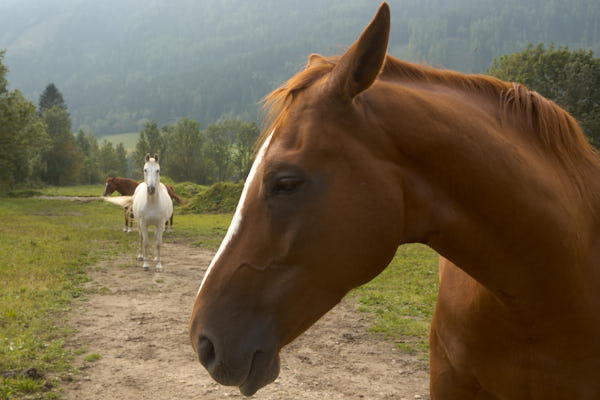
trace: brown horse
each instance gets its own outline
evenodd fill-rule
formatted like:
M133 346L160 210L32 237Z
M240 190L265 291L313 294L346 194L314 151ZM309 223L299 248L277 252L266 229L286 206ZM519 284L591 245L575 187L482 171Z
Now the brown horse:
M109 196L116 191L124 196L132 196L135 192L136 187L139 185L139 182L133 179L117 177L107 177L106 180L103 196ZM125 225L123 231L128 232L132 231L134 217L132 212L129 207L125 207L124 211L125 215ZM175 200L182 206L184 203L180 196L175 192L172 186L165 184L170 197ZM173 231L173 214L170 218L170 231Z
M387 266L399 245L410 242L426 243L441 254L439 296L431 331L431 398L436 399L600 399L600 162L573 119L552 102L518 84L506 83L491 77L468 75L405 63L386 54L389 31L389 9L385 2L356 43L340 59L311 56L307 67L270 95L271 123L251 171L230 228L200 286L190 324L190 339L202 365L222 384L239 386L243 394L250 395L276 378L279 372L279 351L336 304L349 290L370 280Z

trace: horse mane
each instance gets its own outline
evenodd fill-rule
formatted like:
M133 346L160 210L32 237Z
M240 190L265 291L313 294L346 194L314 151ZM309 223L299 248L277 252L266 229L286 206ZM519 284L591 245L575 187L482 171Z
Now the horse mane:
M556 156L558 161L571 167L578 161L587 160L597 164L596 151L587 140L576 120L566 111L552 101L518 83L512 82L506 82L491 76L472 74L464 74L456 71L446 70L408 63L388 55L379 79L393 78L409 82L420 82L441 85L459 90L469 94L475 94L484 96L498 103L500 114L500 124L505 125L515 125L522 128L536 139L539 145L547 149Z
M486 75L465 74L458 72L409 63L388 55L377 80L393 80L401 84L405 82L439 85L459 90L466 93L484 96L498 103L500 114L500 123L519 126L532 134L539 144L555 155L558 161L570 168L584 161L596 165L598 161L595 150L588 142L578 124L572 116L552 101L518 83L511 83ZM331 72L341 56L325 57L312 54L306 67L281 86L265 97L265 111L266 119L265 128L258 141L259 145L278 127L285 118L297 93L307 88L327 74Z

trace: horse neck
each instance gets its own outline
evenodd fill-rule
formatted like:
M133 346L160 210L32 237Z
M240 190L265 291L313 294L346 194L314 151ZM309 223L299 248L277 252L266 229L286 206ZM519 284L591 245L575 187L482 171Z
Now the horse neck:
M130 179L122 178L117 178L119 177L113 179L116 187L116 190L122 195L128 196L133 195L138 184L138 182Z
M600 168L583 167L578 179L590 186L585 190L574 185L571 173L553 157L547 155L515 128L500 126L492 107L478 99L474 103L465 97L411 90L392 96L385 96L385 104L379 104L380 113L377 117L382 123L386 138L396 150L395 156L404 196L405 241L425 242L486 286L502 292L523 295L540 283L540 271L553 277L546 282L549 290L559 290L555 282L567 282L573 275L571 267L589 268L595 250L600 242L596 239L599 213L592 205L597 204L600 191L597 183L589 178L600 173Z

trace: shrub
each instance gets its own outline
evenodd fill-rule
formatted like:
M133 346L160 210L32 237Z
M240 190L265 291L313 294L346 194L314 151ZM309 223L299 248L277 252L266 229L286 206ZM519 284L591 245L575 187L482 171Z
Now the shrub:
M207 190L207 187L191 182L181 182L173 185L175 192L182 197L187 198L191 198L202 192Z
M243 189L243 183L220 182L213 185L207 190L198 194L189 201L185 208L186 211L194 213L221 213L232 212L235 210Z

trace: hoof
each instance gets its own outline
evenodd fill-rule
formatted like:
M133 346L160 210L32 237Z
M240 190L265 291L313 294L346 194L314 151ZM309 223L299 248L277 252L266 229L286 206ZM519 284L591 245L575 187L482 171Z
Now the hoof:
M143 268L144 271L148 271L149 269L149 265L145 263L142 268Z
M127 228L127 233L131 233L132 231L132 230L130 227L128 230Z
M125 228L127 227L123 228L123 232L127 232L127 228Z
M137 261L143 261L143 259L144 261L143 256L139 255L138 257L137 255Z
M156 272L162 272L163 270L162 264L160 263L159 262L156 266Z

